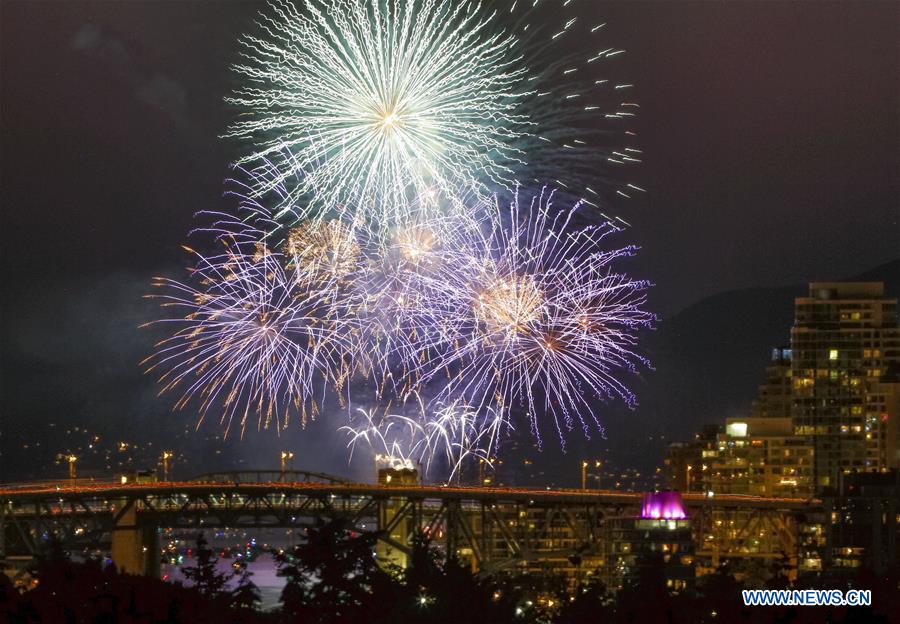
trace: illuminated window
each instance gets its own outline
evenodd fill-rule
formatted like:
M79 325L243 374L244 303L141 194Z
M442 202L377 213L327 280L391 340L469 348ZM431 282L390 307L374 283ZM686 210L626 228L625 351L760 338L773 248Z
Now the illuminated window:
M839 355L839 351L836 349L833 349L829 350L829 359L832 360L837 360Z

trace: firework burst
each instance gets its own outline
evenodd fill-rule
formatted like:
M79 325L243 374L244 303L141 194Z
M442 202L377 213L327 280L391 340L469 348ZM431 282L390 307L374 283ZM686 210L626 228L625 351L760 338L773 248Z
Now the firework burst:
M392 468L411 469L421 467L427 475L433 464L442 464L450 481L462 472L466 466L480 464L492 467L500 437L509 427L509 422L497 412L481 415L468 407L455 403L437 408L428 418L420 401L421 412L414 417L385 413L379 416L376 410L357 409L357 417L339 430L347 435L351 458L358 445L366 446L374 453L376 461Z
M357 408L357 415L352 424L340 428L339 432L345 433L349 439L347 447L350 451L349 456L351 460L358 445L367 446L374 454L376 463L381 463L392 469L414 469L418 462L418 451L424 436L424 430L420 420L400 415L392 415L376 416L375 411Z
M246 81L227 100L241 112L225 135L250 143L225 193L238 198L237 213L202 213L219 251L199 255L187 282L158 278L164 308L178 312L161 322L176 328L145 364L160 377L163 392L178 392L177 409L197 401L202 415L219 408L226 431L252 423L281 430L296 412L303 423L318 414L328 392L355 417L345 429L351 450L364 443L400 467L438 463L455 476L472 460L491 463L503 432L522 416L538 441L552 421L563 445L569 430L603 431L595 412L597 400L636 401L621 375L648 363L636 353L637 333L655 320L644 308L646 283L613 271L614 260L635 253L635 247L604 249L601 242L627 223L602 212L603 224L583 226L584 204L603 208L641 188L606 173L641 159L625 124L639 109L628 95L633 85L616 79L608 61L624 51L596 43L603 24L587 25L571 10L572 0L482 3L477 0L272 0L258 18L256 34L245 35L235 72ZM520 208L518 184L539 179L553 184L573 209L556 210L553 192L544 191ZM401 416L413 396L416 415ZM357 410L356 405L381 405L378 410Z
M291 266L295 267L301 276L317 282L333 281L339 283L345 280L358 269L360 262L360 248L355 235L350 227L340 220L334 219L326 221L306 221L292 228L288 232L285 248L286 253L291 260Z
M430 466L431 462L440 459L449 467L449 481L456 475L460 475L465 466L480 463L492 467L501 437L511 429L508 420L497 410L489 409L483 414L457 402L439 407L425 424L425 443L423 447L426 469Z
M199 258L188 283L158 277L153 284L166 292L152 297L161 299L163 308L180 312L158 322L177 326L174 334L157 344L157 352L146 360L147 372L160 372L161 392L181 392L174 408L181 409L197 398L201 415L221 408L221 421L227 432L237 423L242 434L253 417L260 429L273 426L279 431L288 425L291 406L299 414L302 424L317 415L322 388L340 374L351 355L353 344L347 321L336 315L324 296L304 282L297 270L285 270L285 259L259 242L249 247L236 241L223 239L224 252L208 258L188 249Z
M514 38L495 32L495 17L473 1L448 2L437 0L389 0L378 2L305 0L302 11L287 0L273 0L259 18L260 35L244 35L242 60L233 69L249 83L227 100L245 113L229 127L226 136L253 141L253 149L240 163L271 159L280 175L254 188L259 195L301 172L287 202L295 206L302 197L307 216L355 205L382 220L405 208L409 199L437 193L452 205L466 189L483 180L510 181L512 163L522 159L513 143L529 123L516 109L526 95L515 88L524 76L514 49ZM283 205L276 214L280 218L290 211Z
M496 204L489 212L489 226L473 230L457 255L435 274L428 301L435 307L432 317L441 319L440 329L432 332L434 357L422 360L418 370L423 383L440 380L439 400L462 400L478 412L495 406L504 415L520 408L527 412L533 434L540 440L540 416L550 414L563 444L565 433L579 424L587 436L591 430L602 430L591 401L619 398L632 406L635 396L617 376L623 371L634 371L637 364L647 364L634 350L639 328L651 326L655 316L643 310L648 282L633 280L610 269L614 260L635 253L635 247L601 250L598 243L618 229L610 225L574 227L573 218L579 207L557 212L552 206L553 193L544 191L522 209L517 197L505 211Z

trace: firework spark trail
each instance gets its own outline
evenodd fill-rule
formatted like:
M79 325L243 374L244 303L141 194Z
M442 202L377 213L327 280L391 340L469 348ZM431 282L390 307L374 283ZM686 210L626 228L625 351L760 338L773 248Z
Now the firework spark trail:
M447 468L448 481L459 475L466 465L482 463L492 467L500 436L509 426L508 421L495 411L485 417L466 407L456 403L439 407L430 417L426 417L423 404L419 403L421 411L416 417L388 413L378 416L375 409L356 409L358 416L350 425L342 426L339 431L347 434L351 460L357 445L364 444L375 454L376 462L382 462L393 468L414 468L421 465L426 475L434 463L444 463Z
M304 197L305 217L352 204L375 214L378 220L393 217L410 199L437 190L453 204L464 190L485 180L510 184L511 164L523 160L511 142L528 127L528 119L516 110L528 93L515 90L526 70L516 67L515 39L495 31L495 15L472 1L394 0L373 3L343 0L327 4L319 0L305 0L303 12L286 0L273 0L259 19L260 36L243 36L244 60L233 68L253 86L239 88L227 101L247 113L232 124L224 136L252 140L254 148L239 164L270 157L281 175L254 190L261 195L300 171L305 173L289 196L290 204ZM284 217L283 207L275 216Z
M355 426L349 425L341 427L338 431L346 434L350 438L347 447L350 451L348 460L351 460L358 444L365 443L375 455L376 462L382 462L394 469L414 469L417 464L417 451L424 436L424 430L419 420L400 415L388 415L377 417L374 411L357 408L357 413L363 416L356 421L363 421Z
M165 289L165 294L152 296L161 299L163 307L180 311L171 317L154 322L176 325L175 333L157 344L157 352L145 360L148 372L160 370L161 393L181 390L175 406L178 410L197 398L202 419L212 409L221 408L226 435L236 420L243 435L250 417L256 415L259 428L267 428L273 423L279 431L288 424L289 406L296 408L303 424L318 413L316 397L340 369L351 348L349 321L337 318L317 290L298 286L297 270L285 271L285 258L258 243L249 248L235 241L221 241L226 251L210 258L199 255L190 284L158 277L153 284Z
M523 108L531 124L530 131L519 133L512 144L526 156L524 165L513 165L516 179L524 184L554 184L572 203L580 199L590 206L605 210L645 190L626 179L630 165L640 163L642 157L631 122L640 109L633 95L635 85L619 78L623 49L610 46L605 31L605 23L591 22L585 18L593 11L580 9L588 2L534 0L526 3L513 0L508 12L509 29L517 39L517 52L521 52L520 66L527 69L525 83L532 92ZM627 225L626 221L598 211L595 215Z
M571 222L579 206L557 213L552 206L552 191L535 196L528 207L521 210L517 196L506 213L495 204L489 227L471 232L469 241L448 268L435 276L428 301L436 308L433 316L445 319L442 330L433 334L435 342L430 352L439 354L420 362L418 373L424 385L449 373L438 400L462 400L479 412L493 406L506 415L517 405L527 410L533 435L541 441L539 414L550 414L564 446L566 433L578 423L588 436L592 428L603 431L590 401L619 397L632 406L635 396L616 376L622 370L631 371L647 361L634 352L637 330L653 325L654 316L642 309L649 282L632 280L609 269L615 259L635 253L634 247L602 251L597 244L618 229L610 225L575 227Z
M356 221L336 218L322 219L296 219L293 227L285 228L277 222L270 208L253 194L253 186L262 183L269 184L278 174L273 164L266 161L251 169L235 166L235 175L227 180L225 196L235 200L237 205L236 216L223 212L200 211L197 216L211 223L207 226L195 228L190 234L203 233L212 234L215 240L236 240L242 243L260 244L281 251L286 261L285 270L293 274L297 284L297 290L313 290L334 308L332 316L354 316L363 302L354 285L366 271L366 254L372 251L362 249L367 232L359 228ZM272 187L272 194L286 202L289 194L286 184L282 183ZM298 216L303 212L290 203L285 208Z
M360 322L365 331L366 355L371 359L376 401L397 400L418 389L417 363L428 358L435 331L440 331L441 318L433 315L434 309L428 301L431 278L446 259L448 250L455 246L462 219L429 217L420 207L408 220L396 226L385 243L373 242L368 251L367 272L355 285L366 302ZM377 241L380 234L369 234L368 241Z
M492 468L494 459L493 455L498 449L501 434L512 428L501 412L491 409L483 414L457 402L436 409L433 416L424 424L425 442L422 455L425 459L426 470L437 457L442 457L450 468L448 480L461 473L466 463L472 465L480 461Z

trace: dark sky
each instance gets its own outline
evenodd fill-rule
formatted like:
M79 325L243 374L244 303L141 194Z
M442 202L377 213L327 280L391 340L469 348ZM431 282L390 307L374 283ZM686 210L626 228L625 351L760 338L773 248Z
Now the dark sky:
M151 380L141 377L137 364L153 338L135 328L150 312L141 298L153 274L176 269L187 260L179 249L196 210L219 206L225 167L237 148L217 138L230 118L222 99L233 83L226 66L234 57L236 35L247 29L258 5L241 2L5 2L0 5L0 154L3 285L2 334L2 414L5 444L25 425L39 427L56 412L71 412L74 417L148 426L169 403L154 399ZM634 176L650 193L618 210L635 228L628 234L644 247L631 271L657 283L651 305L665 317L706 296L727 290L849 276L896 257L900 235L900 69L898 65L900 6L897 2L591 2L581 10L606 23L610 45L627 49L622 59L642 107L636 124L646 163Z

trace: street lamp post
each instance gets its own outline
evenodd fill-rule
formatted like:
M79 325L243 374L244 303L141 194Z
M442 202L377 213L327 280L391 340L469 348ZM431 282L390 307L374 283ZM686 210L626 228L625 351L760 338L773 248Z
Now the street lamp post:
M169 465L169 459L173 457L173 451L163 451L162 456L163 468L164 476L163 481L168 483Z
M286 470L286 465L287 461L292 460L294 455L294 453L290 451L281 451L280 458L281 456L281 461L280 468L283 477Z
M76 463L78 458L73 454L67 455L67 459L69 466L69 477L72 482L73 487L76 479Z
M587 460L582 460L581 465L581 490L587 490L586 484L587 474L586 470L590 462ZM594 460L594 468L598 470L602 465L602 460ZM599 489L600 477L599 478L599 472L593 476L597 479L597 489Z

